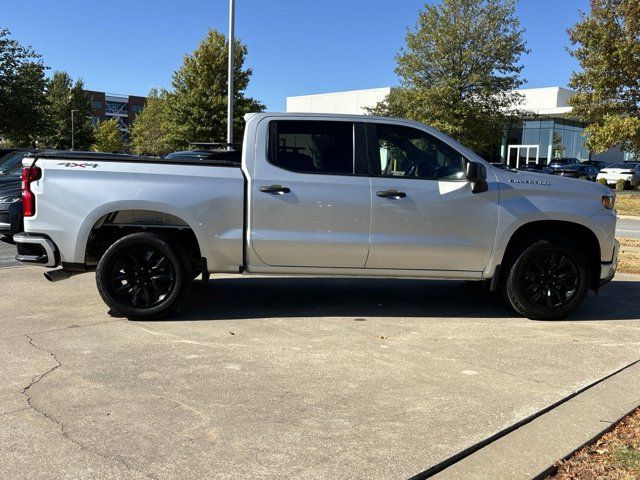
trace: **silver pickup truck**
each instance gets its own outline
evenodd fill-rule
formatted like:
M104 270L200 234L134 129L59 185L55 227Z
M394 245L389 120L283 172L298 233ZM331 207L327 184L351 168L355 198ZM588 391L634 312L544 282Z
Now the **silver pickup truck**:
M162 159L117 155L58 153L24 159L23 183L24 233L15 236L20 262L60 268L44 274L52 281L95 268L98 290L111 310L134 319L165 316L183 304L195 276L213 273L283 274L409 277L477 281L501 292L518 313L534 319L560 319L582 302L589 290L596 290L614 276L617 260L615 197L607 187L579 180L495 168L460 144L428 126L404 120L366 116L264 113L247 115L243 143L235 158L212 160L184 157Z

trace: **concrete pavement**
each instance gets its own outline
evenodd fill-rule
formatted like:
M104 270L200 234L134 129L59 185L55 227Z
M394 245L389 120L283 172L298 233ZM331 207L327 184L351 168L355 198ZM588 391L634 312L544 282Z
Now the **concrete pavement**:
M619 239L621 237L632 238L640 238L640 217L633 217L627 216L622 218L618 218L617 226L616 231L616 235Z
M109 317L95 289L93 273L54 284L46 283L39 267L0 268L0 285L11 285L12 295L4 295L0 312L0 466L0 478L131 478L386 479L411 477L624 366L640 358L640 303L636 302L640 277L621 275L597 296L590 295L585 305L570 321L536 322L516 317L494 296L459 283L379 279L274 278L223 276L193 290L190 306L171 321L135 322Z
M16 249L15 245L8 244L0 240L0 267L13 266L18 265L18 262L15 261Z

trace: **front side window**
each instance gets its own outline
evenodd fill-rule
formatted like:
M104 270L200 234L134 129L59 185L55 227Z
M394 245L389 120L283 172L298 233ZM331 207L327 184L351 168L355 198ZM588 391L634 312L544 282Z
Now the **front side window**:
M408 127L383 124L377 124L375 129L377 134L377 147L374 154L373 165L374 174L389 177L397 177L433 180L464 180L464 157L454 149L426 132Z
M323 174L339 174L350 175L354 173L354 125L349 122L307 121L288 121L274 121L270 123L269 157L271 163L281 168L297 172Z

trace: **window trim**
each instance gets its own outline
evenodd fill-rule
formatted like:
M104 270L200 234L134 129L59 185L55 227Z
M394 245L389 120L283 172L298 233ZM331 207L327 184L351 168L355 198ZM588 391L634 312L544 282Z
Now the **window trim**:
M268 164L283 171L302 175L319 175L349 177L360 176L368 176L369 162L368 156L366 150L366 134L364 133L365 125L363 122L357 122L350 120L322 119L274 119L269 121L267 128L267 148L266 157ZM342 123L351 125L352 133L352 173L341 173L297 170L284 167L273 162L276 157L277 140L278 136L278 124L283 122L326 123Z
M380 161L379 144L377 132L377 125L384 125L411 129L419 131L440 143L445 145L460 155L465 163L472 162L469 158L456 148L448 143L429 132L415 126L411 126L388 122L375 121L366 123L367 151L369 158L369 177L376 178L427 181L438 182L442 181L451 182L469 182L466 178L446 180L442 179L432 179L415 177L395 176L391 176L383 175L380 170Z

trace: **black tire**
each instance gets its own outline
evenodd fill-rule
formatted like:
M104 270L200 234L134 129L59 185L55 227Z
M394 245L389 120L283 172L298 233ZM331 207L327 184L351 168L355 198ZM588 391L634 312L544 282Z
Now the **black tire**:
M170 241L167 237L153 233L141 232L128 235L115 242L103 255L97 265L96 282L101 297L114 313L133 319L147 319L164 317L179 309L189 293L192 282L192 270L188 255L181 246Z
M563 318L582 303L588 292L590 283L589 263L579 247L560 237L549 236L536 241L522 251L515 260L504 285L504 292L508 301L516 312L530 319L539 320L555 320Z

